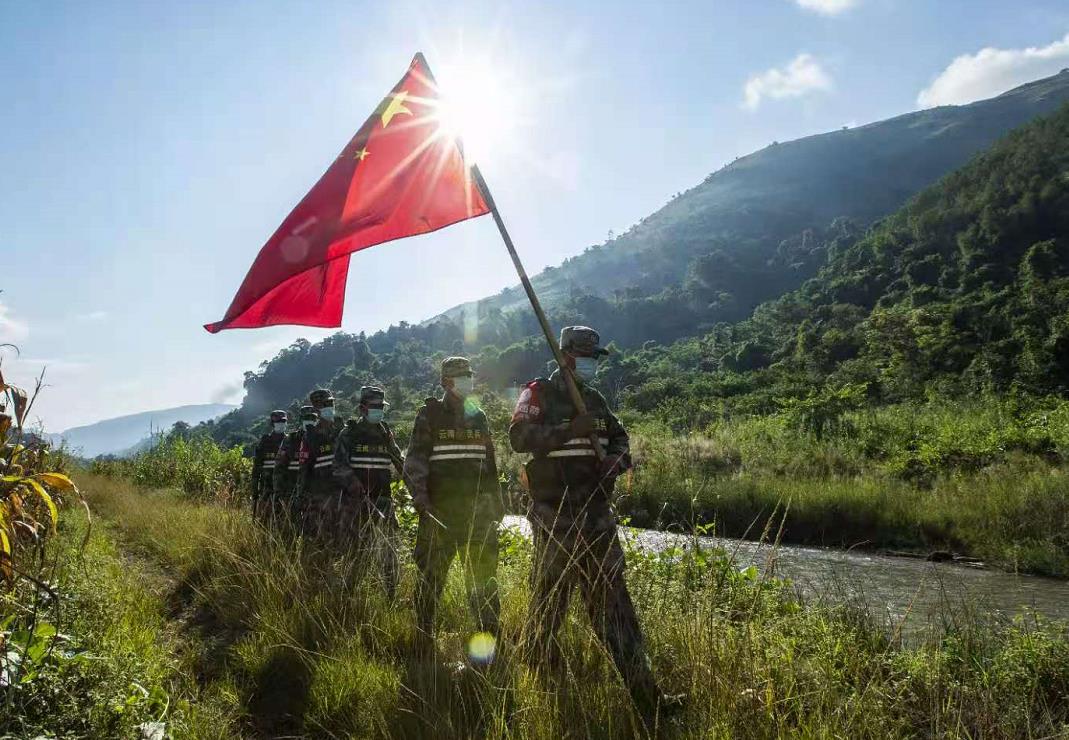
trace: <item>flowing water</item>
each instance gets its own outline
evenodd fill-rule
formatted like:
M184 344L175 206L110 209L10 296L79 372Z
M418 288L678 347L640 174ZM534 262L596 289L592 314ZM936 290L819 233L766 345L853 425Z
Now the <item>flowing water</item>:
M1046 618L1069 621L1069 581L1010 573L1003 571L953 563L936 563L918 559L790 545L771 546L742 540L710 537L693 537L654 530L621 528L621 535L640 547L662 550L667 547L689 545L697 541L698 546L723 549L733 557L740 569L755 565L762 570L790 580L807 600L862 603L876 616L885 617L892 624L902 624L906 633L917 633L930 624L940 624L969 610L1009 618L1019 615L1040 615ZM523 517L509 515L504 523L529 534L531 528Z

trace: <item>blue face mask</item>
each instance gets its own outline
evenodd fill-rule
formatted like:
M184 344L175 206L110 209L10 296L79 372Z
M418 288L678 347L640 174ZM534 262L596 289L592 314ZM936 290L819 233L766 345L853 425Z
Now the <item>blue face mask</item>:
M375 424L382 422L386 411L382 408L368 408L367 410L366 417L369 422Z
M579 379L587 383L595 377L598 363L596 358L592 357L575 357L575 372Z
M322 419L333 420L334 416L334 407L326 407L319 410L319 414Z
M285 433L287 425L286 422L274 422L273 425L273 430L276 432Z

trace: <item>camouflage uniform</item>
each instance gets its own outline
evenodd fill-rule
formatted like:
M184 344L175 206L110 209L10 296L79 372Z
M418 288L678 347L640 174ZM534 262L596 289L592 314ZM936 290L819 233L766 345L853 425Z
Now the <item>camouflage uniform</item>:
M308 421L318 422L318 414L313 406L307 405L299 409L299 425L297 429L288 433L280 447L276 458L273 479L273 486L279 506L292 521L300 521L299 501L297 488L300 472L299 453L305 430L304 424Z
M428 508L420 513L413 556L419 572L416 597L417 625L426 637L433 636L435 614L451 563L458 554L465 564L465 583L470 603L480 630L497 634L500 606L497 577L498 549L498 526L504 513L494 450L485 414L468 399L468 404L448 391L443 399L429 398L417 414L404 466L404 478L415 500L422 499L428 502ZM442 378L453 378L471 375L470 365L465 358L449 358L442 362Z
M555 636L564 619L573 587L577 584L596 635L609 652L638 704L648 707L662 697L648 664L642 633L625 580L625 560L610 502L615 477L600 464L589 438L575 436L570 425L575 410L559 369L548 379L535 379L520 394L509 431L510 443L515 451L533 453L525 468L532 504L528 515L533 531L535 548L528 622L528 646L538 659L560 668L561 658ZM581 393L608 463L616 463L615 473L630 467L629 436L600 393L586 384L580 384ZM585 327L568 327L562 332L561 347L588 355L602 353L597 333Z
M342 490L336 536L350 544L355 543L362 554L379 560L388 596L393 598L398 580L398 524L391 495L391 469L401 467L403 459L391 429L385 422L372 423L363 414L357 419L350 420L336 441L332 473ZM373 400L383 403L383 390L366 385L361 390L360 400L362 406Z
M270 520L275 516L276 501L273 476L279 449L285 437L285 433L273 430L269 433L262 435L254 450L252 473L252 498L254 514L265 522ZM270 421L272 425L286 422L287 416L284 411L277 410L270 413Z
M298 495L302 526L307 535L327 539L333 537L341 499L341 490L333 476L333 465L335 445L340 430L337 424L323 415L322 409L333 407L333 400L328 390L318 389L310 394L310 400L320 413L320 419L316 425L306 430L300 445L298 457L299 466Z

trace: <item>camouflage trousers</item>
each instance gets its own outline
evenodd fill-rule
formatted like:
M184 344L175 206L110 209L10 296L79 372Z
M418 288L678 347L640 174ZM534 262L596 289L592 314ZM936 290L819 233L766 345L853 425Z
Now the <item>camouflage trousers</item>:
M319 493L304 497L303 518L305 533L333 551L345 553L351 558L348 568L351 580L356 577L371 575L381 580L389 598L393 599L399 578L398 549L400 545L399 528L392 500L388 494L373 499L367 496L355 496L339 491L333 494Z
M577 512L554 508L551 504L535 503L528 515L533 530L534 560L531 575L531 596L526 633L526 649L536 665L560 671L563 663L556 635L565 618L573 590L578 587L595 634L612 658L634 699L641 706L652 706L660 695L646 652L641 628L625 581L625 557L619 540L614 514L605 503Z
M425 513L420 515L413 555L419 576L416 589L415 602L418 629L426 636L433 636L437 607L453 560L459 556L464 566L464 581L470 607L480 630L497 635L499 630L500 597L497 577L498 555L498 520L479 516L450 516L437 512L432 516Z

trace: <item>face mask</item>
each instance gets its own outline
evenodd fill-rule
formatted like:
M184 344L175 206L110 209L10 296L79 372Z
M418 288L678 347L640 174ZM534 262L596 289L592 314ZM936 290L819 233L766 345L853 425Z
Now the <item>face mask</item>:
M315 426L316 422L315 420L308 419L306 420L302 420L301 423L302 427L306 430L311 428L311 427Z
M465 398L473 393L474 385L474 378L470 376L462 377L453 378L454 383L453 388L454 392L460 397Z
M320 417L329 421L334 419L334 415L335 415L333 407L326 407L319 410Z
M273 424L273 428L275 432L285 433L287 426L285 422L277 422Z
M381 423L384 417L385 410L381 408L369 408L367 410L366 417L369 422L374 424Z
M597 362L596 358L590 357L575 357L575 372L578 377L585 382L592 380L597 372Z

